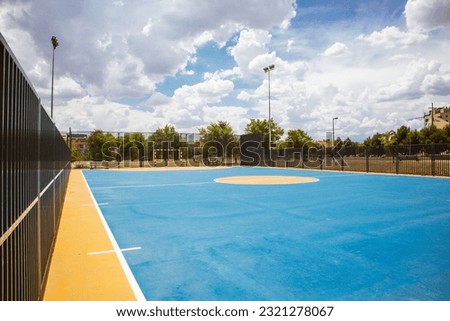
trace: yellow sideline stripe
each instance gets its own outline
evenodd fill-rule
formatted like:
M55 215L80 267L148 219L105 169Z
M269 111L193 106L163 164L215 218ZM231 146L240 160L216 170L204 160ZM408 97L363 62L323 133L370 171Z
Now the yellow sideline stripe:
M69 179L69 183L61 219L43 298L44 300L59 301L133 301L137 299L118 258L116 250L107 255L86 255L102 249L115 249L105 229L96 206L80 170L72 170ZM80 204L92 204L92 206L81 207Z

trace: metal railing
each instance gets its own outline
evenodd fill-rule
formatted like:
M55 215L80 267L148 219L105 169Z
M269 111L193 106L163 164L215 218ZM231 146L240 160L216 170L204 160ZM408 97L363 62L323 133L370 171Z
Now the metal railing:
M433 176L443 176L450 177L450 144L443 144L421 144L365 147L364 146L354 147L340 147L330 148L320 147L278 150L272 150L271 157L261 149L260 166L289 167L330 170L398 174ZM252 154L258 154L253 149Z
M56 127L40 103L39 98L2 35L0 34L0 102L1 106L0 127L0 142L1 148L0 161L0 250L1 260L0 301L22 300L37 300L41 299L48 269L70 171L70 152Z
M74 162L73 167L86 168L135 167L188 166L231 166L235 165L250 166L293 167L311 169L400 174L432 176L445 176L450 177L450 143L430 144L404 144L384 146L366 146L360 145L327 147L318 145L311 142L308 147L279 149L274 147L270 153L265 147L260 134L248 134L237 136L239 142L229 142L224 146L218 141L203 141L190 139L196 134L180 134L181 138L177 141L152 142L150 133L143 133L144 141L123 140L124 135L116 137L109 132L109 141L98 140L94 145L95 154L89 150L89 138L92 132L83 132L74 139L76 143L82 137L83 150L88 159ZM69 145L72 138L67 137ZM184 146L179 146L181 141Z
M240 140L241 166L261 166L284 167L329 170L398 174L433 176L443 176L450 177L450 144L446 143L438 144L414 144L382 146L337 146L333 147L317 146L299 148L273 149L270 154L263 146L260 135L242 135Z

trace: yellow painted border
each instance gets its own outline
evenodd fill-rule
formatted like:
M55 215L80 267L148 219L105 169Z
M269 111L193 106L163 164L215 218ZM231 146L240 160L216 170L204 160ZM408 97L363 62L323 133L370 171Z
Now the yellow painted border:
M133 301L141 298L134 290L122 266L113 240L111 240L101 215L80 170L71 170L68 186L61 219L43 298L44 300L57 301ZM89 253L96 253L96 255L89 255Z

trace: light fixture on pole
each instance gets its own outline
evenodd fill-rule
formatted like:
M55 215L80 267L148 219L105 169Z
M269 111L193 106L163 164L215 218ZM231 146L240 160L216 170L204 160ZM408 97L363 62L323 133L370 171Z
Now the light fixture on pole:
M52 63L52 74L51 93L51 117L53 120L53 96L54 78L54 64L55 50L59 45L57 38L54 36L52 36L51 40L53 48Z
M338 117L334 117L332 120L332 147L334 147L335 133L335 121L336 119L337 121Z
M269 111L268 119L269 133L269 154L270 162L272 158L271 155L271 102L270 83L270 73L273 69L274 71L275 66L273 64L263 68L264 72L268 74L268 85Z

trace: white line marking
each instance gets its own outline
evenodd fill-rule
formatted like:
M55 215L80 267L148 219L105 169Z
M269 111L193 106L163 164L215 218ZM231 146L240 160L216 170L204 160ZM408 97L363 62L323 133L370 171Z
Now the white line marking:
M121 251L107 223L99 206L98 205L89 185L88 184L86 178L81 170L81 173L97 211L110 240L112 244L120 263L125 274L133 291L137 301L146 301L146 299L130 268Z
M162 187L183 186L203 185L212 184L215 182L200 182L196 183L182 183L166 184L146 185L124 185L114 186L96 187L92 188L95 190L102 189L115 189L136 188L141 188Z
M79 206L87 207L91 206L95 206L95 204L93 203L86 203L88 204L84 203L86 204L82 204ZM107 202L103 203L97 203L97 205L102 206L109 205L109 203L105 203Z
M92 252L86 254L88 255L96 255L103 254L114 253L117 251L114 249L112 250L108 250L96 252ZM143 249L140 247L131 247L133 248L118 249L122 252L138 250Z

